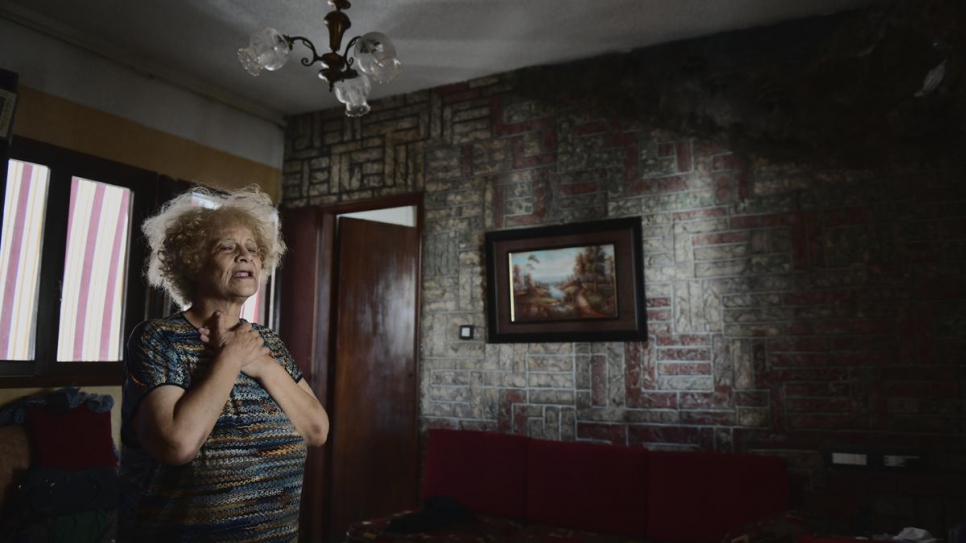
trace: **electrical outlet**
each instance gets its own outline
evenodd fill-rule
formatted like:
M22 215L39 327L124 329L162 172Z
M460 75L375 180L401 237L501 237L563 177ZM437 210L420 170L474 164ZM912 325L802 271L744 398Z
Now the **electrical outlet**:
M833 452L831 455L831 461L833 465L867 466L869 462L868 459L868 455L859 453L841 453Z

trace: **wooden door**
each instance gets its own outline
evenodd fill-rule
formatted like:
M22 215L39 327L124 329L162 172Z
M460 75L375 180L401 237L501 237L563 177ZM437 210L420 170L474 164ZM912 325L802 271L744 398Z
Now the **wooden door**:
M418 402L416 337L419 248L419 236L416 228L342 217L338 224L337 272L332 291L335 303L333 365L329 416L331 421L328 495L330 506L329 541L342 541L347 527L353 522L382 516L415 506L417 494L417 418Z
M324 234L333 228L325 220L324 214L317 207L303 207L281 209L283 234L289 249L279 273L280 285L277 309L279 334L308 382L323 405L329 410L328 392L329 388L326 350L328 341L331 269L326 264L330 262L332 249L324 241ZM309 543L323 543L326 531L327 505L325 465L328 447L309 448L303 483L300 517L300 540Z

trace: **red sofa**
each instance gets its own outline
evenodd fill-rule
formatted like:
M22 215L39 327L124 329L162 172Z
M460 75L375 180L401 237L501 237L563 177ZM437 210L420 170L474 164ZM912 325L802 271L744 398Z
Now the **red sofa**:
M555 442L499 433L434 429L429 434L422 497L451 496L476 514L476 520L416 533L399 533L388 529L390 525L420 512L405 512L353 524L347 533L349 542L447 541L574 542L596 542L657 541L679 543L718 543L730 529L784 512L789 507L789 480L785 460L781 457L694 452L662 451L580 442Z

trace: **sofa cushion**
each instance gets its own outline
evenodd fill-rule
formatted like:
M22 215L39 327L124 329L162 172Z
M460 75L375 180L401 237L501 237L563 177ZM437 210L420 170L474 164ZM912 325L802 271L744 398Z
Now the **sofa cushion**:
M540 440L531 440L528 458L527 521L602 533L619 534L632 537L643 537L646 532L647 514L646 467L648 456L646 449L578 442L559 442Z
M111 413L107 411L102 413L93 413L86 405L82 404L60 414L54 413L42 406L28 406L27 411L28 429L33 447L32 466L40 468L54 468L64 470L76 470L94 467L117 467L117 461L111 428Z
M608 534L562 527L560 526L531 523L524 526L520 531L505 539L497 540L503 543L632 543L646 541L642 539L630 539L625 535Z
M719 541L726 532L745 523L770 517L788 509L789 482L785 459L779 457L698 452L651 451L648 460L648 537L657 540L688 543L713 543Z
M789 510L779 515L754 521L732 529L722 537L721 543L795 543L800 534L810 533L813 529L808 515L803 511Z
M809 533L800 533L796 539L797 543L862 543L867 540L864 538L840 536L816 537Z
M404 511L387 517L353 523L347 530L347 541L354 543L402 543L411 542L430 543L435 542L458 543L501 542L508 541L523 528L522 522L503 517L477 515L475 522L463 523L428 532L403 533L393 532L387 529L392 521L412 512Z
M527 449L529 438L522 436L487 432L432 429L429 435L422 497L441 495L453 497L474 512L519 519L525 516Z

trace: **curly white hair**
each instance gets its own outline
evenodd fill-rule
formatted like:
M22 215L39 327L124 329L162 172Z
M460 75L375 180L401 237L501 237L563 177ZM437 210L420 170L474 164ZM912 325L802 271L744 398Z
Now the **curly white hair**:
M191 303L195 294L195 279L205 265L208 246L214 233L225 227L242 226L252 230L262 263L261 280L266 280L281 260L286 248L280 233L280 223L276 209L269 196L254 185L244 189L224 192L201 188L184 193L165 203L158 213L144 221L142 228L150 249L145 275L152 286L164 288L178 304L185 306Z

